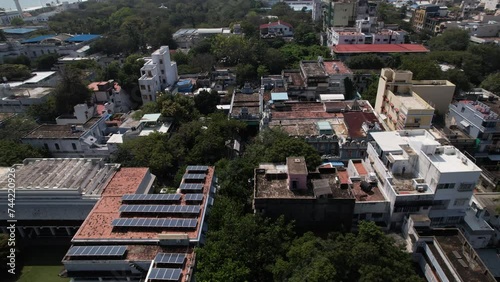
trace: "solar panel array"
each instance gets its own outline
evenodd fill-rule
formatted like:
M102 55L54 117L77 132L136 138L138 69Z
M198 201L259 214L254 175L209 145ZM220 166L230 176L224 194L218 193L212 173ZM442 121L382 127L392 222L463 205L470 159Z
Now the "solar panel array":
M150 273L148 279L160 280L169 281L178 281L181 275L182 270L181 269L167 268L152 268Z
M183 178L187 180L201 180L205 179L206 175L204 174L195 174L187 173L189 174L184 174L184 177Z
M126 194L122 196L122 201L176 201L180 200L181 196L182 195L176 194Z
M120 212L135 213L181 213L194 214L198 214L200 210L200 206L196 205L123 205L119 208Z
M185 200L188 201L203 201L204 195L202 194L186 194L185 196Z
M158 253L155 258L154 261L154 262L158 263L169 264L183 264L186 258L186 254L176 253Z
M126 253L127 246L107 245L102 245L100 246L74 246L70 248L67 254L69 256L122 256Z
M203 189L204 185L200 183L181 183L179 188L182 190L197 191L201 192Z
M187 171L189 172L193 171L194 172L206 172L208 170L208 166L205 166L195 165L193 166L189 166L187 167Z
M120 218L112 220L112 226L119 227L131 227L152 228L196 228L197 224L197 219L170 219L148 218Z

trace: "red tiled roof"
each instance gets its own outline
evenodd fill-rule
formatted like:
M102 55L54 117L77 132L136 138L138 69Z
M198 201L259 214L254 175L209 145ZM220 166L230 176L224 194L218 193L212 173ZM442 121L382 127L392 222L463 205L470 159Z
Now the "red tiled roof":
M373 123L378 121L377 117L373 113L363 112L343 112L344 117L344 121L348 129L348 133L351 138L361 138L365 136L364 131L363 133L362 126L363 122L369 122Z
M331 46L333 52L339 54L362 53L422 53L430 51L420 44L348 44L344 45Z
M280 25L284 25L289 27L292 28L292 25L288 23L281 21L276 21L278 22L273 22L266 24L264 24L260 25L260 29L268 28L271 27Z

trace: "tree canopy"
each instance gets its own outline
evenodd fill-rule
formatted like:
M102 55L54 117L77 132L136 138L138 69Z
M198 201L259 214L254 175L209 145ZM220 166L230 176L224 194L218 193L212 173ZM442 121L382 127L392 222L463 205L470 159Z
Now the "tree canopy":
M0 64L0 79L4 77L9 81L20 81L25 80L31 77L31 71L27 66L20 64Z
M8 167L14 165L12 164L21 163L26 158L38 158L47 157L48 153L42 150L36 149L29 145L25 144L21 144L13 141L5 140L0 140L0 166Z
M500 94L500 72L499 72L488 75L481 84L481 87L494 93L498 95Z
M359 230L358 234L349 233L345 234L331 234L326 240L315 236L311 233L307 233L293 241L285 257L278 260L273 268L274 281L381 281L422 281L414 272L410 255L404 251L402 247L396 246L394 240L386 235L372 222L363 221L359 225Z
M456 28L452 28L454 29L449 29L445 30L442 34L434 37L429 40L429 46L432 51L462 51L466 50L469 44L469 39L470 37L468 31Z

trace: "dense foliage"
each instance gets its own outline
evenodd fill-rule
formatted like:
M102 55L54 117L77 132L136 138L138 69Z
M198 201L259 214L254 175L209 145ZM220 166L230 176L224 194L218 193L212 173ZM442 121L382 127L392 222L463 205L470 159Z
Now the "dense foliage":
M21 144L13 141L5 140L0 140L0 166L7 167L14 165L12 164L21 163L26 158L36 158L47 157L48 155L47 153L41 150L36 149L29 145L25 144Z
M20 81L25 80L31 77L31 71L27 66L19 64L0 64L0 79L4 78L4 77L9 81Z

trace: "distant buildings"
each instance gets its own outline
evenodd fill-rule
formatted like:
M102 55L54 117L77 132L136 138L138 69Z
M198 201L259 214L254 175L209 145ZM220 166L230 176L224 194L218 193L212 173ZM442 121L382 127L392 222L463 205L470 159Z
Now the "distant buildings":
M152 102L156 101L158 92L169 90L175 83L178 79L177 65L175 61L171 61L169 47L167 46L162 46L161 48L153 52L150 58L144 58L145 62L144 66L141 69L141 76L138 80L143 103Z
M426 47L420 44L344 44L342 45L332 46L331 49L332 55L341 60L344 60L348 58L353 55L362 54L375 54L381 56L387 56L393 53L407 54L422 53L426 53L430 52Z
M398 130L412 128L430 128L432 119L436 111L441 114L446 114L448 105L451 103L455 89L455 85L445 80L430 80L418 81L412 80L412 73L409 71L403 71L384 68L381 72L376 101L374 109L385 122L391 130Z
M278 21L276 22L271 22L267 24L263 24L259 26L260 32L260 36L263 38L285 37L293 37L293 28L291 24L282 21Z
M18 222L17 234L24 238L29 238L59 236L69 236L73 235L92 209L95 203L100 199L103 189L113 177L119 168L119 164L108 164L99 159L83 158L69 158L67 159L25 159L22 163L11 166L16 170L16 218ZM1 168L0 173L0 200L7 203L9 185L8 168ZM0 212L0 221L5 223L9 218L6 208ZM7 233L6 224L2 224L2 232Z
M447 17L448 13L448 9L446 6L442 7L435 5L429 4L425 5L421 5L415 4L413 15L411 22L413 29L418 32L426 32L434 34L437 26L442 22L449 20L451 20Z
M339 27L354 26L355 22L357 18L357 2L353 1L345 0L347 1L335 2L330 0L324 2L328 2L326 3L323 14L323 24L324 28L333 27Z
M44 35L26 39L21 41L21 53L33 60L43 55L50 54L56 54L65 56L70 55L74 55L76 51L98 39L101 37L100 35L90 34L73 35L67 34L59 34L57 35Z
M204 244L208 227L206 223L210 209L213 203L216 190L214 168L205 166L188 166L177 193L169 194L152 194L155 176L151 174L147 168L122 168L109 183L102 194L102 197L95 206L72 240L73 244L63 259L66 275L74 280L97 281L109 280L132 281L194 281L193 274L196 258L194 248Z
M496 192L486 192L484 193L477 193L473 195L470 203L470 207L467 211L464 221L460 226L460 228L471 245L475 248L497 247L500 242L500 221L499 217L500 213L498 201L500 201L500 193Z
M217 35L231 35L231 29L227 27L221 28L209 28L187 29L179 29L172 35L173 39L176 43L178 48L185 49L189 49L193 47L198 43L207 38Z

